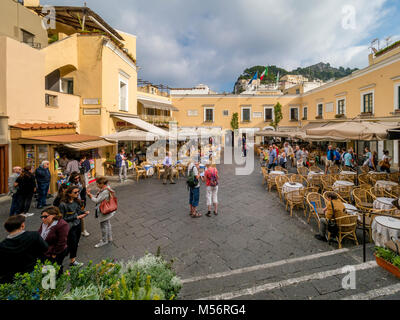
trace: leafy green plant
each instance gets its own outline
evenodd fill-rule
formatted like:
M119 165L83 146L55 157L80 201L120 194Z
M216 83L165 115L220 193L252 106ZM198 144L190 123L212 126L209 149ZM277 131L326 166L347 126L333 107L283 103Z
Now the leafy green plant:
M397 255L392 251L388 249L381 247L375 247L375 254L376 256L381 258L389 262L390 263L394 262L393 261Z
M269 124L272 126L276 129L278 127L279 123L282 119L283 117L282 110L282 106L278 101L277 103L274 107L274 120Z
M238 130L236 129L240 129L239 128L238 113L236 112L232 114L231 124L230 122L230 124L233 131Z

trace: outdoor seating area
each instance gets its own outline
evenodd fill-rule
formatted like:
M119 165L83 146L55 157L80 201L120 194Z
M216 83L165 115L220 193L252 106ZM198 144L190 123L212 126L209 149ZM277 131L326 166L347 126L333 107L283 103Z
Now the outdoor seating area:
M261 167L264 185L266 185L269 192L277 191L281 202L292 218L296 211L303 214L308 224L315 223L319 229L321 218L325 217L324 209L329 200L327 196L329 192L334 192L345 207L346 215L336 219L339 230L336 240L338 244L338 248L342 248L343 242L346 239L358 246L360 235L357 235L357 230L363 230L363 215L365 215L365 230L370 243L374 241L373 234L377 232L374 221L377 216L385 216L400 217L400 211L398 201L400 192L399 173L386 173L370 171L363 173L359 173L344 166L335 165L328 168L328 174L324 174L323 170L314 164L308 168L304 167L292 168L297 170L298 174L288 173L287 169L276 167L269 172L266 167Z

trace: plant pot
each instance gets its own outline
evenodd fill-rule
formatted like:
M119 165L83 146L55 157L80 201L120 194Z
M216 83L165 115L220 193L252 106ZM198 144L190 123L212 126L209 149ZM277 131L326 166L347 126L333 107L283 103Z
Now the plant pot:
M378 265L384 269L388 271L400 279L400 269L396 267L387 261L381 258L376 256L374 252L374 254L375 258Z

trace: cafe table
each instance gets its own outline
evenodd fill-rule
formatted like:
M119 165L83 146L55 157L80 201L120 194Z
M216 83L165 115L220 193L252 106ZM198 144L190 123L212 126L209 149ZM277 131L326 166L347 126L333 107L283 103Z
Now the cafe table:
M395 201L397 200L393 198L383 197L378 197L374 200L373 204L373 208L375 209L384 210L388 210L392 208L393 208L393 201Z
M379 187L383 188L388 191L390 192L393 186L397 186L399 184L393 181L381 180L377 180L375 186L375 187Z
M400 220L396 218L392 217L382 216L376 216L371 226L372 234L372 238L377 246L385 247L385 243L391 240L395 240L396 241L400 240Z

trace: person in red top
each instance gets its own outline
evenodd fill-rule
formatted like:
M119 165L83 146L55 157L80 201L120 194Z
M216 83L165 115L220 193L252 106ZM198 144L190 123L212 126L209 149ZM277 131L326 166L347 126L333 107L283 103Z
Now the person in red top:
M273 144L273 147L276 151L276 155L278 158L279 154L279 149L276 144Z
M207 197L207 201L208 211L206 215L209 217L211 216L211 209L212 203L214 206L214 214L218 216L218 202L217 198L218 190L218 180L219 182L218 170L209 163L207 163L206 166L206 170L204 174L205 179L206 181Z

